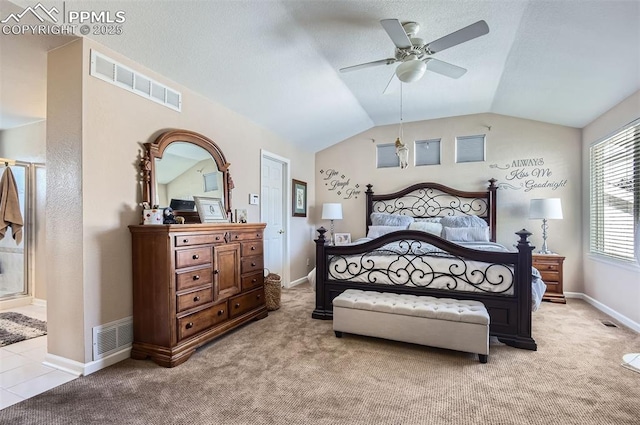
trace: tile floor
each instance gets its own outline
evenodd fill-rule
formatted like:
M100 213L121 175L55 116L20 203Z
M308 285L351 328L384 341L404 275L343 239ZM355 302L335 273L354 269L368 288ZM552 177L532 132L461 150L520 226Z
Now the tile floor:
M7 407L77 378L75 375L46 366L42 364L47 351L47 335L0 347L0 409ZM1 311L11 311L21 313L42 320L46 320L46 307L30 305Z

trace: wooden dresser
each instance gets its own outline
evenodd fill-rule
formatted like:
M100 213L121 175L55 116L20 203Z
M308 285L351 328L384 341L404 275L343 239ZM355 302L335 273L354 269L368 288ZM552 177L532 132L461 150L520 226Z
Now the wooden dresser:
M133 276L133 323L134 331L131 358L144 359L149 357L161 366L173 367L187 360L198 347L227 332L251 320L264 318L268 315L265 304L263 265L263 231L266 224L211 224L156 225L141 225L129 226L132 236Z
M532 259L533 265L540 273L544 282L548 286L543 297L543 301L549 301L561 303L567 303L563 291L563 264L565 257L554 254L535 254L534 252Z

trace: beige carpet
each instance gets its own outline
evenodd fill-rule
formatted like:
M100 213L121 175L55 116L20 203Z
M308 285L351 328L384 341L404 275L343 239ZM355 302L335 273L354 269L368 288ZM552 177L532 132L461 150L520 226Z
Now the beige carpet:
M128 360L0 411L0 424L378 424L640 424L640 375L620 366L622 354L640 350L640 335L624 328L606 328L599 320L608 318L583 302L570 299L567 305L545 303L534 315L534 335L540 347L537 352L516 349L492 342L488 364L480 364L475 355L350 335L335 339L330 322L310 319L314 294L308 285L283 291L282 308L263 320L249 324L219 340L203 347L187 362L173 369L160 368L150 361Z

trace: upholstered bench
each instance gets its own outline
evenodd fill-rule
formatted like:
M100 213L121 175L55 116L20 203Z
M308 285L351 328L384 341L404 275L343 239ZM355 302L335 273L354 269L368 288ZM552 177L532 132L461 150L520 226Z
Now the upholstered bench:
M342 337L343 332L388 339L479 354L480 363L487 363L489 351L489 326L490 320L487 310L481 302L470 300L460 300L403 294L386 293L348 289L333 300L333 328L337 337Z

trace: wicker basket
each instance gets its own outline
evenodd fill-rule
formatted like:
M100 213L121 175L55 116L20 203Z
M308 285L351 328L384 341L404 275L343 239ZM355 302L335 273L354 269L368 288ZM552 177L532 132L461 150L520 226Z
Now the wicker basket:
M268 273L264 280L266 306L267 310L271 311L276 310L280 308L281 294L281 278L278 274L272 273Z

